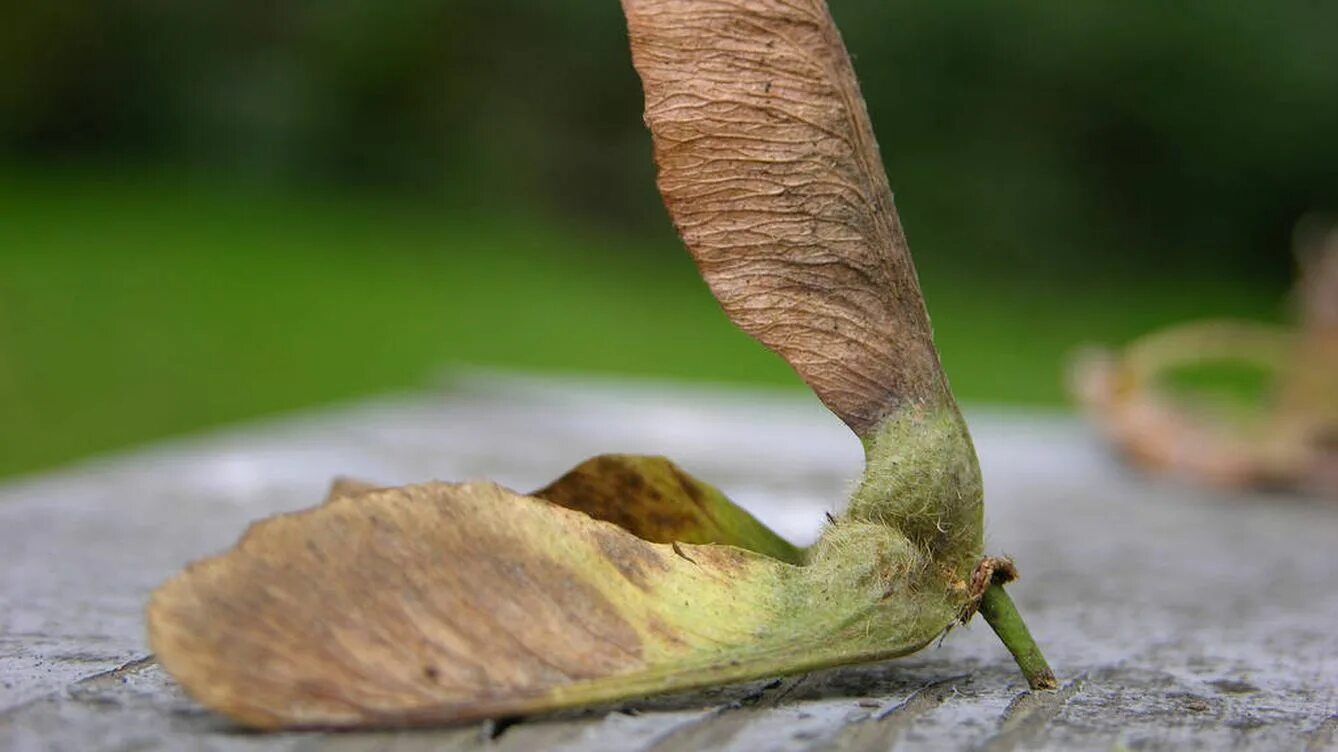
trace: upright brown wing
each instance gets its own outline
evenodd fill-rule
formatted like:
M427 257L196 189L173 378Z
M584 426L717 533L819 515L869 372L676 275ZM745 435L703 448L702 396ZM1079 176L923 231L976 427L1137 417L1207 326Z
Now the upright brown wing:
M786 359L833 412L863 436L894 408L909 403L940 403L950 400L919 287L863 100L841 38L822 0L623 0L634 63L643 81L646 100L645 119L652 132L659 185L671 217L715 296L734 323Z

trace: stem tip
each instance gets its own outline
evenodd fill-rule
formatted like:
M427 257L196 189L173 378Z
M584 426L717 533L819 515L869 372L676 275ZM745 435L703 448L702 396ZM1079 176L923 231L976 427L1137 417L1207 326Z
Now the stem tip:
M1059 686L1054 674L1018 612L1014 603L1001 584L995 582L988 586L980 602L979 611L1013 656L1032 690L1053 690Z

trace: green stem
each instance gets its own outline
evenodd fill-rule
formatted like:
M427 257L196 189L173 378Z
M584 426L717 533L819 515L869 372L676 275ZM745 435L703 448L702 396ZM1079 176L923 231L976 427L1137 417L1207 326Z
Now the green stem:
M1057 680L1018 612L1011 598L999 583L990 583L981 600L979 611L1013 656L1032 690L1057 689Z

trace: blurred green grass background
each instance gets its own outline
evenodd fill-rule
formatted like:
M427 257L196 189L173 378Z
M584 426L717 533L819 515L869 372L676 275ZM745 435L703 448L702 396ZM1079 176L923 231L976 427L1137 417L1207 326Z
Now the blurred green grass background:
M335 195L293 195L150 177L127 180L68 176L0 180L0 202L9 214L0 227L0 321L0 474L23 472L100 451L227 422L390 390L427 387L438 370L452 363L559 372L591 372L803 387L785 364L739 332L726 320L669 230L652 240L529 218L454 213L436 206ZM1209 280L1197 284L1171 279L1098 287L1078 296L1062 294L1047 284L1006 283L940 268L923 248L922 279L943 357L956 390L964 400L1062 405L1062 365L1071 348L1084 342L1118 342L1159 325L1206 313L1276 317L1278 302L1266 288Z
M292 3L54 0L20 6L0 32L0 476L33 471L99 452L234 421L394 390L429 387L451 363L802 387L786 366L727 323L673 234L656 195L640 100L617 3L547 3L530 0L296 0ZM1196 1L1175 4L832 0L866 94L952 383L964 401L1064 406L1063 369L1068 352L1084 343L1119 343L1161 325L1203 315L1285 319L1292 229L1304 216L1338 210L1338 87L1338 6L1298 0L1264 4Z

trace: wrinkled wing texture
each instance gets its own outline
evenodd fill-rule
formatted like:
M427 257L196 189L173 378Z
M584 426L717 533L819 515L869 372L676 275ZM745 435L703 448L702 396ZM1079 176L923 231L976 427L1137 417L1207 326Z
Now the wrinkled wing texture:
M822 0L623 0L634 63L645 89L645 119L652 133L661 192L673 221L722 307L737 325L786 359L832 411L862 436L900 403L942 401L947 393L920 290L864 104L844 46Z
M148 612L150 643L161 664L199 701L245 724L261 728L435 723L546 709L721 680L731 650L745 653L782 619L780 578L797 568L730 546L653 545L615 526L488 483L434 483L333 498L320 507L255 523L231 552L192 564L153 593ZM768 667L734 661L733 669L756 674Z

